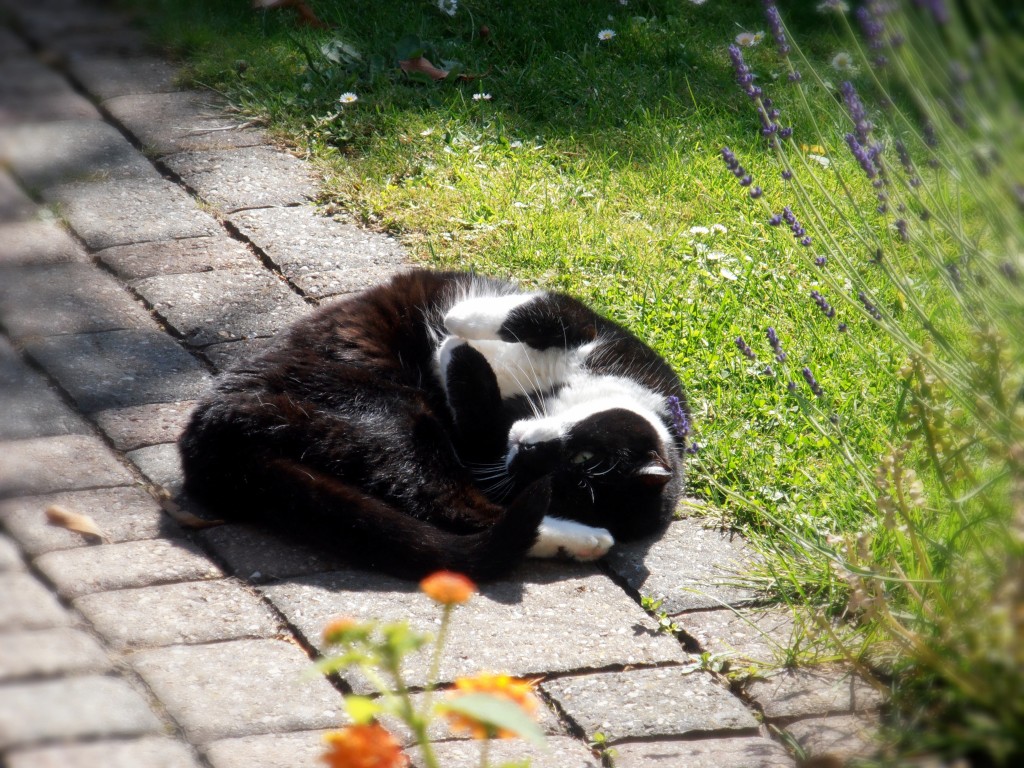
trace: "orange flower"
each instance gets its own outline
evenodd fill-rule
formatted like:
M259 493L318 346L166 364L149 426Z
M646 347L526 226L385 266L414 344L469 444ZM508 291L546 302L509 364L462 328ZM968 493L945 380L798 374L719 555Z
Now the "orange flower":
M326 625L322 632L322 637L325 642L334 644L344 642L346 635L361 625L355 619L348 617L340 617L332 620Z
M455 679L455 688L448 694L452 698L456 698L460 695L475 693L483 693L508 700L518 706L530 717L534 717L539 706L539 702L534 693L535 681L523 680L500 674L482 673L474 677ZM460 713L446 711L445 716L449 721L450 728L455 734L468 732L476 739L485 739L489 737L490 728L484 724ZM499 738L515 738L518 734L499 728L495 735Z
M320 760L332 768L407 768L410 764L407 756L403 753L399 744L387 730L377 723L367 725L355 725L325 734L324 740L327 744L327 751L320 756Z
M458 573L442 570L429 575L420 582L420 589L432 599L441 604L449 605L467 602L476 590L476 585L467 577Z

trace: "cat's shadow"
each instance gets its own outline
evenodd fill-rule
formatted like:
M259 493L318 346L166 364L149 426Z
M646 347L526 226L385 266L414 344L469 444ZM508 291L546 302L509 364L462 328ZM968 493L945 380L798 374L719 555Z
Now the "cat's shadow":
M287 583L313 584L331 591L397 592L404 593L419 591L418 581L397 578L356 565L323 546L318 546L297 532L293 537L259 524L231 522L206 526L202 521L214 522L210 514L183 494L178 494L174 502L187 514L186 534L212 556L225 573L254 586ZM563 590L585 592L602 586L606 577L629 590L613 566L616 559L626 555L635 566L643 563L645 551L657 540L656 536L642 541L616 545L608 557L592 564L558 559L546 560L527 558L508 573L478 585L480 594L493 602L506 605L521 604L528 591L563 583ZM182 525L165 515L162 534L170 539L182 537Z

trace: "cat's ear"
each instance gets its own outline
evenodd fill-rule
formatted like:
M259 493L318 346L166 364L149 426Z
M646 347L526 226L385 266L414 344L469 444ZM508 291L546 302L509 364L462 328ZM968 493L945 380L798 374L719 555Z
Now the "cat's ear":
M661 487L667 484L671 479L673 474L671 469L660 457L655 457L654 459L638 468L635 473L635 477L645 486L653 488Z

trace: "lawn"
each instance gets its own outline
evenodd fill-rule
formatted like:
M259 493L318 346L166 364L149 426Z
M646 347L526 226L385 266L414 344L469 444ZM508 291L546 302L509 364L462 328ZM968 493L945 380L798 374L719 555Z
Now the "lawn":
M820 607L822 617L854 619L877 644L846 646L849 653L878 662L893 647L913 660L905 663L921 701L932 701L928 686L958 690L957 676L928 667L914 638L944 655L951 643L948 626L968 618L950 597L960 560L1004 563L978 582L991 598L1020 552L991 554L990 542L1005 537L1024 457L1018 456L1024 418L1012 400L1024 366L1021 292L1006 268L986 266L987 253L1020 253L1021 216L989 194L981 159L965 166L957 142L932 149L926 124L956 129L956 93L941 85L945 117L918 104L913 87L893 85L887 151L903 136L916 161L884 210L845 134L859 131L841 83L877 98L883 85L878 68L850 47L851 15L819 10L816 3L779 3L799 51L782 58L761 4L739 0L551 0L432 2L424 0L312 0L310 5L328 28L305 27L291 10L254 11L245 0L160 0L139 5L155 36L182 58L188 83L215 89L325 171L323 206L400 237L415 260L434 266L470 268L576 294L634 330L670 360L688 388L698 449L689 460L689 491L717 522L743 530L770 556L765 573L753 575L772 597ZM926 46L924 59L898 59L905 82L928 82L941 52ZM992 115L998 125L1019 123L1020 71L1015 76ZM927 743L946 754L987 752L971 734ZM730 44L737 47L763 93L753 100L739 84ZM452 74L442 82L398 66L420 55ZM964 25L975 37L1012 46L1008 62L1020 52L1019 41L984 37L984 18ZM1001 167L1012 176L1022 143L1010 133ZM996 729L1011 745L1000 760L1023 749L1011 720ZM788 129L782 143L761 135L765 118ZM862 602L883 597L894 606L889 620ZM941 32L934 42L964 48L965 40ZM800 220L773 220L788 205ZM733 170L723 158L724 146L734 153ZM923 177L927 198L909 179Z

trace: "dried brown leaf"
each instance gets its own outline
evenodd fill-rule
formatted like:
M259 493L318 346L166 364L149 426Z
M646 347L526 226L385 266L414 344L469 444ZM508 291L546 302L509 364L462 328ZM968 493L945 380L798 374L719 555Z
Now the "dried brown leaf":
M417 73L424 74L436 80L443 80L449 75L448 71L438 68L423 56L420 56L399 62L400 68L408 74L412 74Z
M219 526L225 524L225 520L217 519L212 520L202 518L188 511L183 509L176 503L170 499L164 498L161 502L162 507L175 521L184 527L192 529L202 529Z
M105 543L109 543L109 537L90 516L70 510L58 505L52 505L44 511L49 524L85 535L97 538Z

